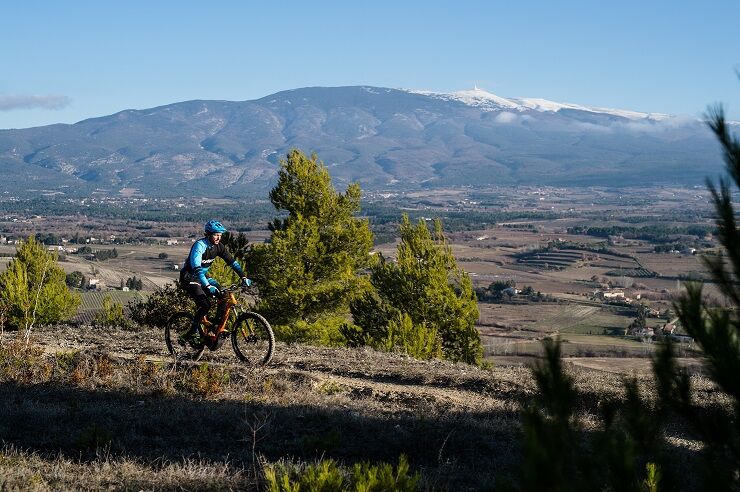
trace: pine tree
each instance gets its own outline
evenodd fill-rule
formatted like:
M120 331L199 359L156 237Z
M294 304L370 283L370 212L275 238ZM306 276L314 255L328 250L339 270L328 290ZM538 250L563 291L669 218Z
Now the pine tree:
M731 402L730 408L715 408L712 416L708 417L692 403L691 380L685 370L678 369L671 343L663 346L653 364L662 403L688 419L702 436L705 442L704 482L707 490L740 490L740 239L729 181L722 178L718 188L708 181L716 212L717 238L725 251L715 257L704 257L704 263L710 272L715 284L732 305L730 309L711 308L705 300L701 283L687 283L685 293L675 306L681 324L701 349L710 375ZM727 171L736 186L740 189L740 140L729 132L722 107L710 111L709 125L721 144Z
M379 254L376 263L371 268L371 282L375 290L352 304L352 311L356 325L361 329L360 333L347 331L348 338L356 343L362 341L371 345L379 346L393 334L391 328L407 326L400 314L407 315L415 329L400 332L426 334L427 343L416 342L410 345L425 347L421 352L434 353L434 347L429 344L429 330L438 333L443 356L450 360L471 363L481 363L482 350L478 333L474 325L478 317L477 303L470 278L465 272L458 268L450 247L443 234L441 221L435 221L433 234L422 219L415 227L404 214L400 227L401 239L395 263ZM409 345L408 340L400 339L398 346Z
M7 313L7 322L11 326L28 330L35 324L49 324L65 320L74 315L80 303L80 297L70 292L66 285L66 273L57 263L55 256L45 251L42 245L31 237L18 247L15 258L9 263L7 270L0 275L0 301Z
M292 150L282 162L277 184L270 194L271 201L277 210L286 215L275 219L271 225L272 235L269 244L255 246L247 255L247 265L260 290L262 300L258 308L277 324L290 324L298 321L311 322L347 311L348 302L366 287L367 282L358 274L368 266L372 237L367 219L361 219L354 216L359 212L361 193L359 185L353 182L342 195L334 189L327 167L314 154L310 158L298 150Z

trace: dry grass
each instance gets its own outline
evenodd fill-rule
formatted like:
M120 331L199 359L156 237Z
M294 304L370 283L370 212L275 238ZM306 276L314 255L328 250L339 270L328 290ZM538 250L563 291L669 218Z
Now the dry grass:
M45 456L37 452L20 450L11 445L0 450L0 486L4 490L26 490L33 491L66 490L236 490L257 489L257 482L250 472L231 466L228 462L214 463L194 458L183 459L175 462L156 460L151 462L123 457L114 457L103 452L89 460L80 460L60 454Z
M425 488L475 490L493 487L503 476L515 480L520 456L519 411L535 390L527 367L500 365L488 370L440 361L420 362L401 355L365 350L278 345L274 366L253 371L239 364L227 348L206 355L204 364L174 366L166 356L160 333L153 331L86 331L57 327L36 332L35 344L27 348L5 338L0 359L0 436L7 446L0 459L0 476L5 476L5 488L70 489L257 489L262 464L284 461L300 464L328 457L346 466L361 461L397 463L400 455L407 454L413 472L421 471ZM621 395L621 375L572 367L581 395L581 420L594 427L600 402ZM699 378L697 382L702 401L717 402L717 392L710 383ZM678 431L672 431L677 453L690 452L689 439ZM642 383L651 396L649 377L643 376Z

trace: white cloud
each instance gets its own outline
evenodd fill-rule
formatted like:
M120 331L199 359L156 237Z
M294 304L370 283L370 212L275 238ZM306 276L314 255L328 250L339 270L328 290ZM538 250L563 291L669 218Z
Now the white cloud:
M519 119L519 115L509 112L502 112L496 116L494 120L498 123L507 124L514 123Z
M7 111L29 109L42 109L59 110L69 105L71 101L67 96L59 95L0 95L0 111Z

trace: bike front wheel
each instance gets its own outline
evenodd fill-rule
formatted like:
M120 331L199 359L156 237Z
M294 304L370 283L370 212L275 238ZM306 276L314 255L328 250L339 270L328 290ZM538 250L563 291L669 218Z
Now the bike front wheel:
M179 312L174 314L169 318L165 327L165 340L168 351L177 361L184 360L198 361L202 355L205 349L205 345L202 339L202 335L197 343L191 340L184 340L185 336L189 333L193 320L193 315L187 312Z
M233 349L238 358L242 361L255 366L259 366L266 365L271 359L274 351L275 339L274 334L270 325L265 318L258 314L253 312L246 312L238 317L234 324L233 330L231 334L231 340Z

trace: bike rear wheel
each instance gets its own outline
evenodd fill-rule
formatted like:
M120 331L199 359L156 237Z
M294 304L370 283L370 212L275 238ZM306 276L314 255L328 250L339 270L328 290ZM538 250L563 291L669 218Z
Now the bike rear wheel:
M232 346L235 353L240 360L254 366L266 365L271 359L274 351L275 339L274 334L271 327L265 318L258 314L253 312L246 312L238 317L234 325L231 335Z
M202 355L205 349L205 345L202 341L198 344L194 344L187 340L184 345L180 343L182 335L186 335L189 331L193 321L193 314L186 312L179 312L174 314L169 318L165 328L165 340L168 351L176 360L185 360L198 361Z

